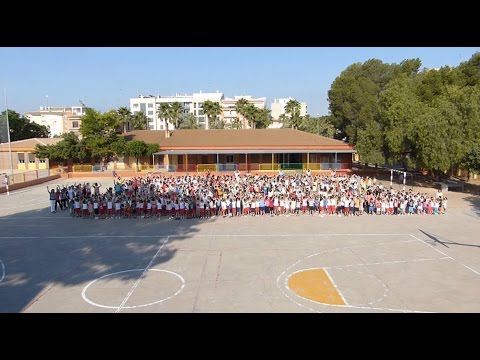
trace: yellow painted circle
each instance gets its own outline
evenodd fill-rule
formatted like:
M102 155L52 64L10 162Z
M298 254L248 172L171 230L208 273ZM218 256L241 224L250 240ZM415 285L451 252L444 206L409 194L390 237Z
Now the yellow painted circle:
M327 272L323 269L310 269L295 273L288 278L288 287L300 297L324 304L333 305L346 305L345 301L333 283Z

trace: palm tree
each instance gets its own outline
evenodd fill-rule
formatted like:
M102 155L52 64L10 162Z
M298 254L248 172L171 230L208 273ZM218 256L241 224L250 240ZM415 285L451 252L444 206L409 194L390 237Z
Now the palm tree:
M293 99L290 99L285 106L285 112L290 115L291 122L290 124L294 129L298 129L300 125L301 121L300 112L301 105L297 100Z
M254 124L256 129L257 128L267 128L272 122L271 110L264 108L260 109L257 109L256 120Z
M244 128L248 127L246 125L245 111L245 107L250 103L244 98L239 98L241 99L237 100L235 105L237 116L240 115L242 116L243 126Z
M194 115L190 113L186 117L181 123L180 127L183 129L199 129L200 127L198 123L197 119Z
M130 120L132 115L130 111L127 107L120 107L117 111L118 115L120 116L121 122L120 127L122 128L122 132L124 133L130 130Z
M287 115L285 114L281 114L279 117L279 121L282 123L282 127L285 128L289 128L290 126L290 121Z
M260 110L251 103L248 103L247 105L243 107L243 115L246 120L247 120L250 127L255 128L256 120L258 116L258 111Z
M207 117L208 120L206 124L207 124L206 129L210 129L209 123L212 122L212 128L218 128L219 124L218 125L216 120L217 116L221 114L221 108L219 103L217 102L213 102L209 100L206 100L203 105L203 109L204 113Z
M169 121L172 117L171 107L170 103L160 103L160 106L158 110L157 111L158 116L166 121L166 129L168 132L169 128Z
M130 118L131 128L135 130L148 130L149 126L148 125L149 120L147 116L141 111L136 113Z
M230 128L235 129L241 129L242 127L242 123L238 117L232 121L229 125L230 125Z
M171 114L170 112L170 114L173 122L174 120L176 129L180 128L179 127L179 122L181 119L183 109L182 105L178 102L175 102L170 105Z

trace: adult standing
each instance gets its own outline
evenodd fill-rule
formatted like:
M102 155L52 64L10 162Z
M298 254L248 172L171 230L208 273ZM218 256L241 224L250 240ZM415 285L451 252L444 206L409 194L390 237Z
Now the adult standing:
M47 187L47 192L49 193L49 197L50 203L51 213L55 213L55 190L53 189L50 190L48 186Z

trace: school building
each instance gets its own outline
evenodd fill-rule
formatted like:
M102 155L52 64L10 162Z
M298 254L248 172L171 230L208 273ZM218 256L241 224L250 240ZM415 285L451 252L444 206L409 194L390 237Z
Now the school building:
M42 170L50 168L49 159L37 158L34 153L36 144L45 145L53 145L64 139L60 138L29 138L31 139L20 140L11 142L11 151L12 165L14 170ZM0 143L0 169L3 170L10 169L10 155L8 143Z
M228 171L236 170L249 172L266 171L301 171L309 169L313 171L323 171L336 170L344 172L351 172L352 166L352 155L356 152L354 147L341 141L293 129L248 129L232 130L216 129L214 130L178 130L172 131L136 130L124 135L127 141L136 140L159 144L159 152L153 155L154 171L181 172ZM125 157L126 163L131 163L135 159Z

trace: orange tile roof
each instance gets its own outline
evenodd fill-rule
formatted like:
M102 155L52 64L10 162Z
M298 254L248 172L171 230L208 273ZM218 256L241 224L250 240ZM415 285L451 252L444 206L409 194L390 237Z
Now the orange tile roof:
M33 150L37 144L46 145L52 145L56 144L64 138L32 138L28 139L14 141L11 142L11 147L12 151L19 150L25 151L29 149ZM8 143L0 143L0 150L1 152L9 150Z
M354 150L353 147L341 141L314 134L292 129L250 129L228 130L221 129L209 130L172 130L170 138L165 138L165 130L138 130L132 131L124 135L127 141L134 140L142 140L148 143L158 143L161 149L197 149L201 148L208 149L251 149L255 148L276 149L303 149L333 149Z

